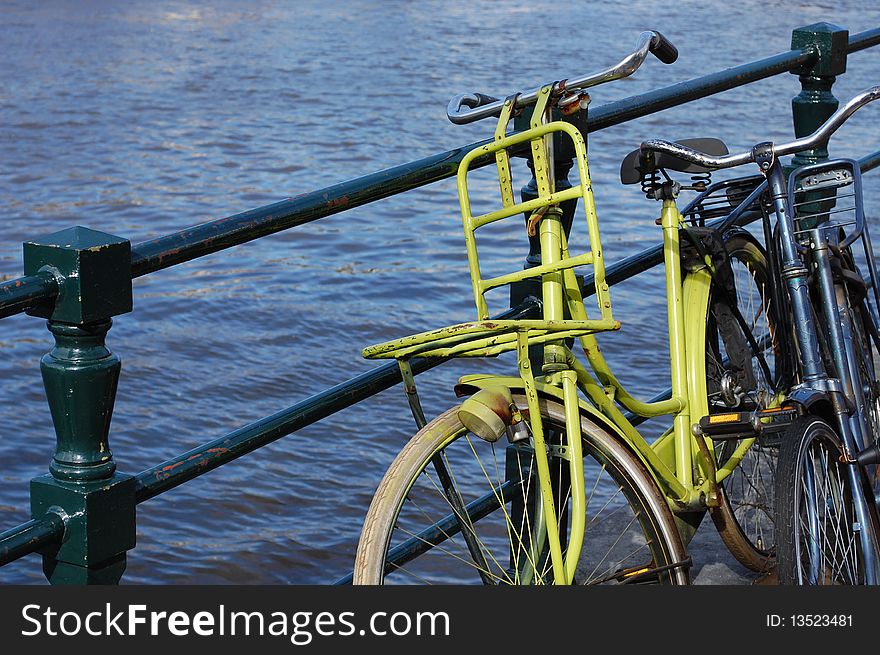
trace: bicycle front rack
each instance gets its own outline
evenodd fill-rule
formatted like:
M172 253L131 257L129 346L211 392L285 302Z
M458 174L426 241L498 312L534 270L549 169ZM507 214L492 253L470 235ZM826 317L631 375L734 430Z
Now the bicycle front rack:
M585 141L577 127L562 121L542 122L551 96L552 84L541 89L532 116L529 129L507 136L506 131L513 112L514 102L508 99L501 111L493 142L467 152L458 169L458 190L471 278L478 317L476 322L464 323L402 338L365 348L362 355L367 358L391 358L467 356L491 356L517 348L517 333L526 332L531 345L578 337L602 331L619 329L620 323L613 318L588 167ZM530 215L529 226L539 225L543 239L556 240L556 250L561 252L561 257L543 261L538 266L487 279L481 275L475 234L477 229L500 220L524 214ZM560 301L566 303L572 315L571 319L549 318L546 312L544 320L490 320L485 294L492 289L529 278L541 278L545 294L557 292ZM501 209L478 215L472 212L467 180L472 162L491 153L495 156L501 195ZM556 132L566 133L573 143L579 180L568 189L556 191L552 179L552 159L546 142ZM525 142L530 142L538 198L515 203L508 149ZM559 204L574 199L582 199L587 222L590 250L583 254L571 255L559 218ZM573 269L585 265L592 265L600 318L587 318L579 285Z

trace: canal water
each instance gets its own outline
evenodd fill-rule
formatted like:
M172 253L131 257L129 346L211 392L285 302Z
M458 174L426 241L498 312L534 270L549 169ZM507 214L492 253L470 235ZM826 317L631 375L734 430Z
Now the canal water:
M669 67L651 58L633 78L592 90L594 106L789 49L792 28L825 20L857 32L880 25L880 8L874 0L770 4L759 0L680 2L441 1L151 2L33 2L0 1L0 277L21 275L21 241L78 224L141 241L485 138L494 125L453 126L445 118L445 104L454 94L476 90L498 95L611 65L634 46L641 29L659 29L680 48L680 61ZM447 181L135 280L133 313L116 318L107 343L124 361L110 442L120 470L135 473L376 366L360 357L364 345L474 317L454 185ZM326 583L350 571L363 515L379 478L414 428L401 392L393 389L138 507L138 546L129 556L127 583ZM590 135L590 161L607 262L632 254L658 241L657 205L617 181L619 161L644 138L720 137L734 150L792 136L790 100L800 89L797 77L789 74ZM28 519L28 480L47 471L55 439L39 373L39 359L52 345L43 320L19 315L2 321L0 335L0 532ZM668 385L661 273L659 269L613 289L614 310L624 329L601 340L621 379L648 396ZM513 370L509 357L497 361L452 363L418 377L427 411L433 416L454 402L452 384L463 372ZM859 157L879 149L878 107L869 107L850 121L832 140L832 155ZM522 228L499 229L480 254L497 271L518 269L527 250ZM834 91L843 100L880 80L880 49L855 53ZM0 570L2 583L41 583L39 559L33 555ZM866 177L866 202L873 219L880 200L880 173ZM494 188L486 176L474 192L488 202Z

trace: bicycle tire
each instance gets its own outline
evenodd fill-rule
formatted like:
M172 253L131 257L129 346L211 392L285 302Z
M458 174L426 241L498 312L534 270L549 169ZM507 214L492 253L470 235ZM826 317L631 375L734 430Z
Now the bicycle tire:
M857 534L852 528L855 521L851 487L845 464L839 460L844 448L834 429L820 418L808 415L798 419L786 430L780 451L776 493L778 546L777 551L777 568L780 585L855 585L864 583L862 547ZM877 517L873 503L867 503L871 526L864 527L876 529ZM865 485L864 472L859 468L860 484Z
M866 321L872 320L866 314L863 306L855 305L850 308L853 314L853 343L857 361L857 367L862 383L861 392L864 398L867 426L870 432L865 437L865 445L870 444L880 436L880 389L878 383L873 345L867 336Z
M776 542L774 523L774 478L778 453L778 443L759 438L749 449L742 461L720 485L720 505L710 509L710 514L722 540L736 560L749 569L761 573L769 572L774 566ZM768 335L767 343L762 351L770 373L769 380L753 353L749 361L755 381L742 391L751 405L766 404L774 392L775 378L779 375L774 338L779 322L776 310L770 306L769 286L772 282L766 254L754 237L742 230L728 235L725 244L735 278L737 307L756 340ZM729 385L731 363L724 364L728 348L718 327L720 320L712 314L718 309L714 299L715 290L711 290L706 320L706 376L710 413L728 412L742 404L723 397L722 386ZM738 445L739 441L726 440L715 442L717 465L723 465Z
M538 584L552 581L546 548L532 546L537 530L529 524L529 508L540 505L535 468L526 447L509 445L506 440L492 445L466 432L454 407L438 417L415 435L394 460L379 485L366 516L355 559L354 584L383 584L387 582ZM640 460L613 435L582 416L587 500L587 532L575 583L654 582L683 585L689 583L688 558L666 500ZM480 572L462 537L448 525L457 523L445 493L438 487L431 463L437 455L443 458L469 515L474 515L473 529L490 572ZM564 408L555 400L539 400L546 433L564 431ZM389 554L426 547L434 538L442 542L410 561L388 564ZM487 497L497 510L478 519L478 499ZM568 529L565 493L556 505L563 531ZM551 452L551 469L565 471L569 465ZM518 406L526 407L525 396L513 396ZM484 455L489 466L470 461ZM601 552L592 550L600 545L609 547ZM553 485L564 486L557 478ZM505 471L503 482L498 472Z
M864 404L866 424L870 434L864 435L864 445L866 446L874 442L880 435L880 389L876 368L875 349L869 335L877 329L873 322L872 316L866 304L866 295L869 290L845 275L844 280L847 291L847 299L851 320L850 324L857 369L861 382L861 388L856 391L862 394ZM861 274L856 266L852 252L849 249L842 251L842 267L861 279Z

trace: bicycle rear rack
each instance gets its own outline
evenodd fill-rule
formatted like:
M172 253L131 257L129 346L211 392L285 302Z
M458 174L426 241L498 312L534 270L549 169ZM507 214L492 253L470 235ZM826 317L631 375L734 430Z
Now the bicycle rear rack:
M868 274L867 278L862 280L873 292L873 302L866 296L866 303L877 325L880 303L880 291L876 264L863 205L861 178L859 163L850 159L836 159L816 164L803 166L791 172L789 179L789 200L797 235L804 235L817 228L826 233L835 229L838 233L834 239L839 249L844 250L857 242L861 243L861 255Z
M735 209L739 207L759 185L763 183L765 178L760 175L748 176L715 182L694 198L681 212L683 218L694 226L703 227L707 221L727 216ZM743 211L750 209L759 209L759 199L751 203L751 207L743 207Z

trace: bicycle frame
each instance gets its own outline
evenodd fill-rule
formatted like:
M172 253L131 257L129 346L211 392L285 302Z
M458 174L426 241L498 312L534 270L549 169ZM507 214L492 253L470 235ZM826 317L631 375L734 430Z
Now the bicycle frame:
M679 254L679 240L681 217L673 199L664 202L661 220L663 230L672 395L669 399L651 403L640 401L630 394L615 376L602 354L595 337L591 335L581 337L581 343L595 377L577 360L572 357L570 364L577 374L578 384L587 396L613 424L649 467L656 480L675 503L674 508L681 511L705 508L704 501L711 491L709 480L712 470L691 431L691 419L705 416L708 412L705 377L696 372L703 370L705 335L704 322L708 306L711 275L707 269L683 275ZM674 415L672 430L651 447L618 407L617 402L635 415L645 417ZM723 467L715 471L719 483L733 471L755 439L745 439ZM705 479L696 485L692 473L695 465L702 469ZM573 316L578 310L576 301L571 308ZM705 443L711 452L712 444L708 439Z

